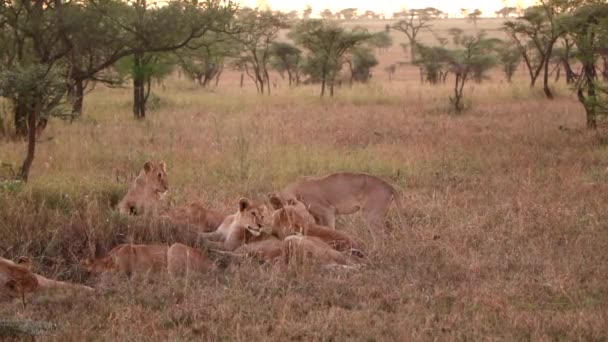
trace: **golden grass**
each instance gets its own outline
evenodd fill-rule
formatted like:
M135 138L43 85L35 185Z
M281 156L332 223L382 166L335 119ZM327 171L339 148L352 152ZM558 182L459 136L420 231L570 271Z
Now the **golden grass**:
M446 111L450 86L417 85L417 69L402 68L399 80L389 84L379 70L371 85L340 88L335 100L317 98L317 87L277 88L273 96L257 96L248 84L242 91L234 84L239 75L228 75L215 92L204 91L175 78L166 82L166 90L156 89L161 104L143 123L130 119L130 89L98 89L85 99L85 116L71 124L53 120L45 135L54 139L40 144L29 183L20 190L0 192L0 255L7 257L30 254L44 275L93 283L76 264L80 258L105 251L126 238L139 242L169 242L182 240L179 228L115 215L109 207L126 191L127 182L148 158L167 160L172 198L177 204L201 198L211 207L233 212L240 195L258 199L303 175L317 175L340 170L365 171L387 179L403 191L406 226L382 236L379 249L369 252L370 265L359 271L322 271L304 268L284 273L247 263L186 282L174 282L166 278L134 283L118 278L91 297L38 298L24 310L18 303L0 305L0 316L21 319L49 320L59 325L52 338L63 340L119 339L288 340L603 340L606 336L608 293L607 183L608 148L601 134L584 131L584 111L563 85L557 85L560 98L550 102L526 86L524 73L513 86L500 82L500 74L493 75L494 81L466 87L472 108L460 117ZM337 226L367 241L371 236L358 215L340 219ZM0 160L19 164L26 148L19 142L2 142ZM389 218L398 223L393 211Z

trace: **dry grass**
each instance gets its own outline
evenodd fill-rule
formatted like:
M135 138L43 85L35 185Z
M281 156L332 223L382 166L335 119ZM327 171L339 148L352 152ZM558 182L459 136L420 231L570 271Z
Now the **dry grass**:
M359 271L292 270L286 274L254 264L244 264L185 283L162 279L137 282L114 278L92 297L38 298L24 310L18 303L0 305L0 317L46 320L59 324L52 337L61 340L121 339L286 340L606 340L608 282L607 174L608 147L601 135L584 131L584 111L563 86L558 86L559 99L548 102L527 89L524 79L511 86L496 80L467 89L473 108L459 117L446 112L449 87L418 86L415 69L405 69L401 76L414 75L410 80L388 83L378 76L371 85L340 89L336 100L319 100L316 88L278 89L273 97L261 97L233 86L236 75L229 75L216 92L205 92L176 79L166 83L167 90L156 90L162 102L144 123L131 120L129 90L98 89L86 99L86 116L72 124L53 121L46 134L55 138L40 145L29 184L21 189L0 191L0 254L6 258L28 253L38 262L38 270L46 275L94 284L76 265L80 257L103 252L126 237L138 242L169 242L183 240L178 228L114 215L109 206L126 191L126 182L149 157L167 160L173 200L178 204L201 198L211 207L232 211L242 194L258 199L302 175L313 175L342 170L365 171L385 178L403 190L407 225L383 237L378 249L370 252L370 265ZM340 219L337 226L365 239L371 238L358 215ZM25 149L21 143L2 142L0 160L19 163Z

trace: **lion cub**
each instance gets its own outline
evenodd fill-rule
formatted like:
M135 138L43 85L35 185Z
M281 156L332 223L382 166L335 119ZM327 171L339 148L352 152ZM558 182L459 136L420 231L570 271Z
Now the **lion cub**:
M274 234L280 239L284 239L289 236L297 234L314 237L319 239L338 251L348 251L352 253L356 256L362 256L361 247L361 243L347 233L312 223L301 215L297 208L289 205L283 207L280 202L272 201L274 209L276 209L272 215L272 223L271 227L273 236Z
M238 210L235 214L227 216L215 232L209 233L201 233L201 237L205 240L209 247L230 251L234 250L245 243L262 239L262 234L265 225L264 216L267 210L266 205L254 205L248 198L241 198L239 201L239 206Z

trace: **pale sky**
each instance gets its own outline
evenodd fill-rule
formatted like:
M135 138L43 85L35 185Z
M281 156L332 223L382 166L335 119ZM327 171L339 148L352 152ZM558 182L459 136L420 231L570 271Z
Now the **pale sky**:
M434 7L450 14L450 16L459 16L461 8L473 9L477 8L483 11L483 16L494 16L494 11L506 6L516 7L517 6L527 7L535 2L534 0L460 0L458 1L450 0L343 0L240 0L238 1L242 6L255 7L263 3L267 3L273 10L278 10L285 11L296 10L301 11L308 3L313 9L313 15L317 14L321 11L327 8L334 12L341 9L353 7L358 8L360 14L366 10L372 10L378 13L383 13L389 17L395 12L405 8L410 9L415 8Z

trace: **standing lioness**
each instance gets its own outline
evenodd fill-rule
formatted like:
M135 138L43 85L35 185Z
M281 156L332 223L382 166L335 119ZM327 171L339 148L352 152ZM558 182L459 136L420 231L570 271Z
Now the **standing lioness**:
M306 177L285 187L283 191L278 194L282 201L295 200L303 202L318 224L334 228L336 216L352 214L360 210L365 220L372 226L381 227L392 199L395 201L400 221L402 208L398 192L388 183L377 177L361 173L340 172L320 177Z

